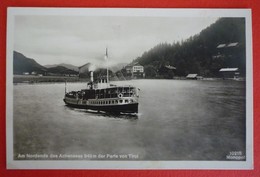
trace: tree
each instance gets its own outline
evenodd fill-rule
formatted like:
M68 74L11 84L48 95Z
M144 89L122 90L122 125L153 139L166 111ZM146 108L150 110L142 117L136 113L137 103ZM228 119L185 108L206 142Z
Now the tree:
M146 77L149 78L154 78L158 75L157 74L156 68L151 65L148 65L147 67L146 65L144 69Z

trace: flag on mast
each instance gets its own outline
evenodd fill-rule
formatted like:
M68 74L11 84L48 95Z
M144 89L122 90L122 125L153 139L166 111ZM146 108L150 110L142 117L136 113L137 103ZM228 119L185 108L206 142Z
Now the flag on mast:
M106 46L106 52L105 57L104 57L107 62L108 56L108 51Z

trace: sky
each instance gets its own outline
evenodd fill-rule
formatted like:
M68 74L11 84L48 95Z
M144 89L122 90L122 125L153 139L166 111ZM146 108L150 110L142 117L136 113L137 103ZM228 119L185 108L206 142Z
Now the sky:
M15 17L14 44L14 50L23 54L27 57L35 59L41 65L65 63L80 66L90 62L96 65L102 65L104 62L104 58L106 47L108 48L108 57L111 65L118 63L129 63L134 59L142 55L142 54L160 43L172 43L186 39L200 32L211 24L215 22L218 18L208 17L148 17L112 16L61 16L39 15L19 15Z

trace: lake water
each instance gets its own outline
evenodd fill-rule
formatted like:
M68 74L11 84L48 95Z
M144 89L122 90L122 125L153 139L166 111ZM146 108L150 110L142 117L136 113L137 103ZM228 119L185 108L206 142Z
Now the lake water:
M245 155L245 82L226 80L209 81L177 80L133 80L129 81L114 82L118 84L131 84L140 88L139 111L138 116L115 116L98 113L94 113L84 110L69 108L63 103L64 91L64 83L50 84L19 84L14 86L14 159L77 159L92 160L169 160L226 160L226 156L231 152L238 151ZM83 89L87 83L68 83L67 87L70 91ZM31 156L29 154L47 154L48 158ZM29 155L25 157L17 157L25 154Z

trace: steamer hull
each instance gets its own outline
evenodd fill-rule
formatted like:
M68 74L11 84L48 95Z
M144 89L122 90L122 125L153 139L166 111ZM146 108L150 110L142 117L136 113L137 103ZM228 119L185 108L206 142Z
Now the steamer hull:
M95 89L84 89L80 91L73 91L65 94L64 100L65 104L71 107L83 109L87 109L101 111L119 113L138 113L138 100L139 98L138 93L138 89L132 86L116 86L114 85L112 86L100 89L99 88Z
M115 113L138 113L138 103L134 103L118 105L98 105L100 106L95 105L91 105L77 104L66 101L66 99L64 99L64 101L66 104L67 105L74 108L83 109L93 110L97 111L101 111Z

